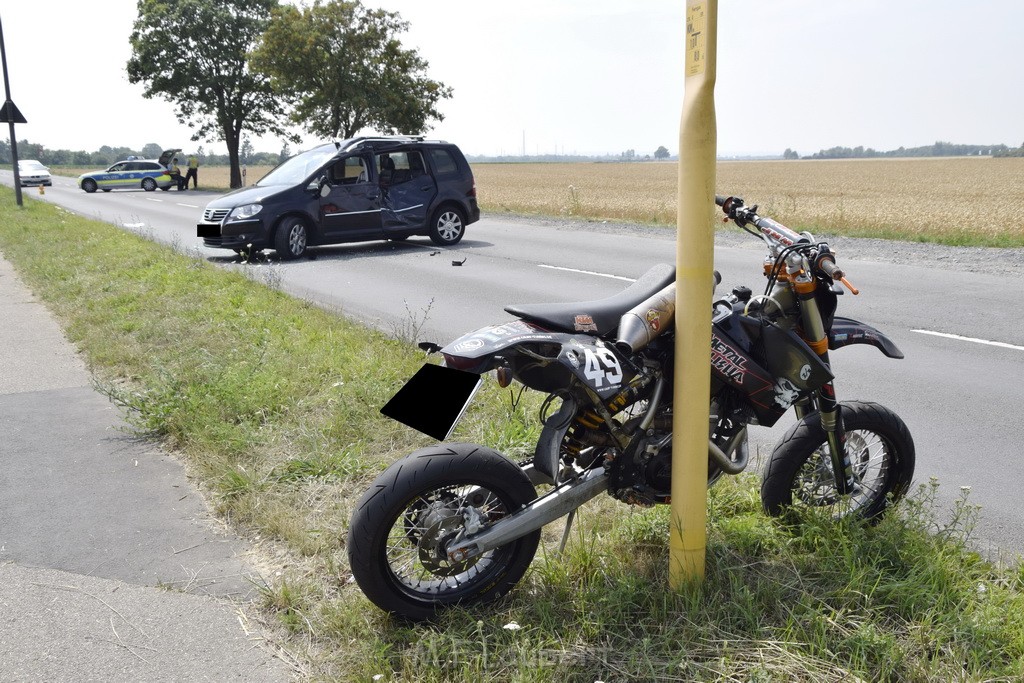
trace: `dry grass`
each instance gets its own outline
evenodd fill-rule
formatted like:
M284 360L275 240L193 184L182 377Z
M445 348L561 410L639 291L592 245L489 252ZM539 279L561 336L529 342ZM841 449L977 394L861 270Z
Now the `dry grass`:
M1024 217L998 208L1024 203L1024 158L934 158L882 160L719 162L717 172L717 193L742 196L790 227L842 234L996 246L1024 246ZM676 212L677 167L675 163L478 164L473 166L482 208L487 211L538 214L674 225Z
M1000 208L1024 205L1024 158L943 158L865 160L735 161L719 162L717 172L718 194L737 195L760 205L767 214L796 229L815 232L968 245L1024 247L1024 219L1021 214ZM488 212L561 216L587 219L674 225L676 219L677 163L599 163L473 164L481 208ZM229 170L227 166L200 167L200 189L229 189ZM247 168L247 184L253 184L273 167L265 166ZM61 174L74 175L93 169L60 169Z

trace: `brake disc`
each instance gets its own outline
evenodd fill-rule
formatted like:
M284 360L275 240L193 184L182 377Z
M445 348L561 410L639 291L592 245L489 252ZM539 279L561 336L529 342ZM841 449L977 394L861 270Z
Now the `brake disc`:
M462 573L476 564L479 557L474 557L461 562L454 562L450 561L445 550L448 543L464 530L464 520L460 514L454 513L449 516L438 520L425 529L418 543L419 559L422 565L434 575L447 577Z

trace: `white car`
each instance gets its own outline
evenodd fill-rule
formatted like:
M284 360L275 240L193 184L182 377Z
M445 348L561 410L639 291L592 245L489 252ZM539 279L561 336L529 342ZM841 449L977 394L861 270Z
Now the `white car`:
M46 167L37 160L18 160L18 169L21 186L35 186L39 185L48 186L52 185L51 175L48 167Z

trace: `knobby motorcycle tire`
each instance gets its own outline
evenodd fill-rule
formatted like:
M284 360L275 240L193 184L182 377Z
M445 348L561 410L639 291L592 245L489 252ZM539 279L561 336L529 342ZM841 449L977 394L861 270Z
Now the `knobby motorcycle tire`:
M890 504L902 498L909 488L915 467L915 450L913 440L907 427L901 418L890 410L876 403L852 401L841 403L845 430L848 435L857 431L872 433L878 436L885 449L884 463L888 468L887 474L877 489L870 492L855 514L866 520L877 520L883 515ZM777 517L794 505L794 494L797 488L797 479L808 460L817 452L827 458L826 433L822 427L819 414L814 411L789 429L775 448L765 468L761 489L762 504L766 513Z
M487 602L505 595L525 574L535 554L541 533L539 529L491 552L497 561L480 575L463 585L442 591L419 592L402 583L392 570L387 557L388 538L399 517L419 496L449 485L482 486L495 494L509 513L514 512L537 498L536 490L525 473L515 464L494 450L474 444L440 444L415 451L387 468L364 494L357 505L350 524L347 551L353 576L365 595L376 605L389 613L415 621L428 620L452 605Z

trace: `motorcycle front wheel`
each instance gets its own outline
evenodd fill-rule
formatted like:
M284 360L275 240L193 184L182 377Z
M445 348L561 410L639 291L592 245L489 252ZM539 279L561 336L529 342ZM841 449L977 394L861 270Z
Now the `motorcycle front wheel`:
M828 509L835 519L854 516L867 520L880 518L890 504L902 498L909 488L915 467L915 452L913 440L906 425L899 416L879 404L853 401L841 403L842 413L847 439L846 447L854 472L856 487L851 495L840 495L837 490L826 435L817 412L809 414L789 429L775 448L766 466L761 488L762 503L767 515L778 516L788 508L799 506Z
M525 574L537 549L541 531L534 531L508 544L463 562L451 562L443 551L449 541L466 532L466 522L483 527L517 511L537 497L533 484L518 466L492 449L472 444L441 444L415 451L387 469L361 497L350 524L347 547L351 570L358 585L372 602L389 613L418 621L433 617L446 607L491 601L507 593Z

